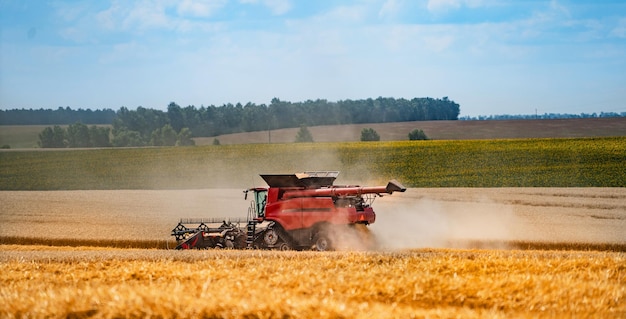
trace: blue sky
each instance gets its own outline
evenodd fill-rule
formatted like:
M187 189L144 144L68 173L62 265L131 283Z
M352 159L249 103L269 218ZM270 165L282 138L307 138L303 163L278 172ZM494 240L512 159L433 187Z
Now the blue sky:
M164 109L173 101L182 106L221 105L225 103L269 103L273 97L295 102L321 98L331 101L383 97L406 98L447 96L461 105L461 115L561 113L626 112L626 1L390 0L317 1L275 0L174 0L128 1L124 0L54 1L0 0L0 108L94 108L144 107Z

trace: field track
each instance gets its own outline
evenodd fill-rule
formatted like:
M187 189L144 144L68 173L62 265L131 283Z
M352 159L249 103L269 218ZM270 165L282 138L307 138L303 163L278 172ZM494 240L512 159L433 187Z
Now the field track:
M378 236L383 249L444 248L507 248L530 249L592 249L626 251L626 189L622 188L417 188L378 199L374 204L378 215L377 222L369 228ZM0 244L46 244L53 245L152 248L166 248L173 245L169 233L181 217L244 217L248 205L239 189L205 189L201 190L151 190L85 191L0 191L0 200L3 204L0 216Z

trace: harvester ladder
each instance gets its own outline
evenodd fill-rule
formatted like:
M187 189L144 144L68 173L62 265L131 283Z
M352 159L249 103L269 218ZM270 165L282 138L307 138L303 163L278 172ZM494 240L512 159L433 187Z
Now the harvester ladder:
M252 249L253 245L257 222L254 220L250 220L247 224L247 230L246 245L247 249Z

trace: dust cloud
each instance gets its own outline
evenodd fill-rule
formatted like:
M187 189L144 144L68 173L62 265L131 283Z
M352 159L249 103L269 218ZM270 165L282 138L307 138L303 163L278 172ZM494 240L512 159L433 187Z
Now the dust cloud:
M423 248L463 247L469 242L484 242L501 243L514 239L514 228L518 221L511 208L492 202L487 198L483 198L475 202L448 202L426 198L416 198L416 190L408 190L406 194L397 194L380 199L376 202L377 220L371 227L372 232L376 235L381 249Z
M619 188L420 188L378 199L373 205L377 214L377 221L369 227L377 237L383 249L419 248L425 247L456 248L507 248L515 242L558 243L626 244L626 203L626 190Z

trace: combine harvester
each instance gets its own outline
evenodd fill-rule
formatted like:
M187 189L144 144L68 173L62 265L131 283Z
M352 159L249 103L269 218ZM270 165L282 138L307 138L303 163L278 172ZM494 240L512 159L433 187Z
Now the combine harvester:
M385 186L368 187L352 186L337 186L332 184L340 172L330 171L306 172L300 174L260 175L270 188L253 188L244 191L246 200L250 192L252 197L247 219L214 218L210 219L181 219L177 226L171 232L178 242L176 249L196 249L217 248L299 250L314 249L320 251L332 250L342 246L347 241L354 241L354 237L347 239L352 234L362 234L356 239L364 244L369 240L364 232L359 230L375 222L376 216L371 206L375 198L385 193L390 194L397 191L403 192L407 189L394 179Z

